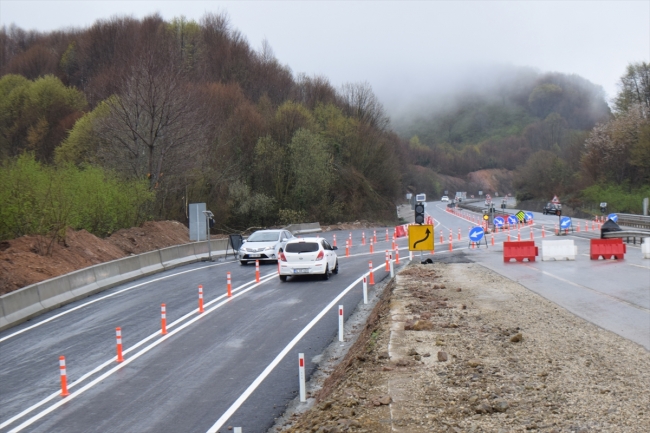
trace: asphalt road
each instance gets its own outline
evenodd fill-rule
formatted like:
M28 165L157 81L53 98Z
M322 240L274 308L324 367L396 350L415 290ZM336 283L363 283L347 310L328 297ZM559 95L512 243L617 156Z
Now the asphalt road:
M488 235L488 248L468 249L468 230L473 224L459 217L446 212L446 204L435 202L427 204L427 211L435 218L437 236L442 227L447 247L448 233L451 228L454 236L454 245L463 248L462 253L472 260L506 277L518 282L534 292L554 302L575 314L603 328L616 333L641 345L650 351L650 260L643 260L639 245L627 245L627 253L624 260L591 260L589 256L589 241L593 238L599 238L599 232L592 230L589 223L589 231L585 231L585 220L572 218L574 226L580 223L581 231L571 233L561 239L572 239L579 250L575 261L541 261L541 241L560 239L555 236L554 229L560 217L533 212L535 225L521 229L520 234L522 240L530 240L531 231L540 250L540 255L535 262L504 263L502 242L507 239L507 231L494 234L495 246L491 247L491 241ZM510 230L511 240L517 240L517 230ZM462 240L457 242L457 231L461 228ZM546 235L542 239L542 228Z
M378 231L377 253L370 255L368 246L361 246L361 229L350 232L333 232L319 235L331 240L336 233L340 247L351 232L354 242L350 257L345 259L345 249L338 250L341 271L326 282L307 275L282 283L276 275L277 264L261 264L261 283L255 285L255 267L232 261L188 265L115 288L55 310L0 333L0 431L73 432L101 431L106 432L207 432L220 418L225 426L242 426L246 432L265 432L298 392L298 352L304 352L308 377L317 365L312 359L321 353L338 335L337 305L343 305L346 318L362 300L362 287L358 280L368 270L369 260L373 261L377 283L388 275L384 270L385 230ZM58 356L65 355L70 396L61 399ZM122 329L125 363L115 363L115 329L118 325ZM168 336L160 336L160 306L166 303ZM197 286L203 284L206 307L202 316L197 311ZM270 364L274 366L248 396L246 391ZM229 270L232 274L233 298L226 299L226 274ZM244 393L247 397L233 409L233 405ZM292 340L304 329L304 335L291 345ZM321 318L310 325L320 313Z
M0 333L0 431L73 432L101 431L110 432L191 432L226 431L227 426L242 426L244 432L265 432L298 392L297 353L304 352L308 378L317 366L317 357L337 336L337 306L342 303L347 318L363 298L359 278L368 271L368 261L372 259L377 281L387 277L384 267L385 229L377 229L376 253L369 255L369 246L361 246L361 230L352 231L354 246L348 259L343 248L339 250L341 272L325 282L307 276L282 284L276 275L276 264L261 265L262 283L255 284L254 266L242 266L233 261L189 265L117 287L53 311ZM639 247L629 246L625 261L590 261L588 255L590 232L571 234L581 253L575 261L517 263L503 264L501 243L508 234L495 234L495 246L468 249L467 232L472 223L446 212L444 204L433 202L427 204L427 212L435 218L435 260L475 261L519 283L581 317L650 349L650 261L642 259ZM539 243L543 224L549 240L558 217L535 214L535 226L521 230L521 237L528 240L531 230ZM63 400L59 395L58 355L66 355L70 395ZM125 363L115 363L115 329L122 327ZM160 303L167 304L168 336L160 336ZM197 311L197 286L203 284L207 311L200 316ZM320 234L331 241L335 233L340 248L350 231ZM232 272L233 298L225 298L227 271ZM406 238L399 239L402 259L408 257ZM449 229L453 235L453 253L448 250ZM444 237L442 246L438 235L442 228ZM460 227L462 240L457 240Z

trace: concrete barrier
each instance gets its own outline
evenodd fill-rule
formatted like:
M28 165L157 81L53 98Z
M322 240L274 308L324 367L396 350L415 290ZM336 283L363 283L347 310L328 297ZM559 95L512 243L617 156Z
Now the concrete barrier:
M140 269L143 275L149 275L160 271L164 269L161 259L160 250L157 250L137 255L140 265Z
M286 227L284 229L291 231L294 235L298 234L302 234L322 232L322 230L319 223L304 223L302 224L293 224Z
M645 259L650 259L650 237L648 237L643 239L643 242L641 247L644 260Z
M2 296L0 300L4 317L0 319L0 323L4 323L0 329L4 329L15 324L20 323L44 311L44 309L40 302L38 294L38 287L34 284Z
M128 257L96 265L19 289L19 290L0 296L0 330L6 329L54 308L138 278L178 266L198 261L209 256L207 241L185 244ZM228 239L211 240L212 258L225 255Z
M574 240L542 240L542 261L557 260L575 260L577 253L577 247L574 243Z
M162 264L165 269L170 269L178 266L184 264L199 260L200 259L195 256L194 243L186 244L163 249L160 250Z

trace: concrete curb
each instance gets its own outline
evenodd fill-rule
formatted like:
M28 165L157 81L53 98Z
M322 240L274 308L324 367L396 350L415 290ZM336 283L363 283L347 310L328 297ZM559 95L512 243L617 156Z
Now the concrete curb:
M0 331L9 328L55 308L130 281L187 264L205 260L209 257L208 242L202 241L170 247L99 264L34 284L4 295L0 296ZM228 244L228 238L209 241L213 257L225 257Z

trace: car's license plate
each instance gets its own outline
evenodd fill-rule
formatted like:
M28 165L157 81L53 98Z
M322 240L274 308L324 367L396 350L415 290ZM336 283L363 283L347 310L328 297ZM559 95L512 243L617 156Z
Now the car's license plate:
M309 269L294 269L294 273L298 274L299 273L309 273Z
M253 258L257 258L261 257L261 254L250 254L249 257Z

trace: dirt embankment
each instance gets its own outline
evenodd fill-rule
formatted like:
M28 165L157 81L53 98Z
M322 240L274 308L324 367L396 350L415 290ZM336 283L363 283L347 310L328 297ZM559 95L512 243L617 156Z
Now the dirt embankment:
M140 227L120 230L105 239L101 239L84 230L78 231L68 229L65 243L54 243L50 256L39 253L46 250L46 240L38 236L25 236L8 241L0 242L0 294L4 294L35 283L93 265L136 254L189 242L188 228L177 221L160 221L158 222L146 222Z
M294 433L314 432L321 433L362 432L368 433L481 432L507 433L512 432L613 432L646 432L650 423L650 353L632 342L580 319L516 283L475 264L410 265L398 275L396 283L375 309L375 315L348 354L319 392L314 406L302 414L287 415L285 424L275 430Z

